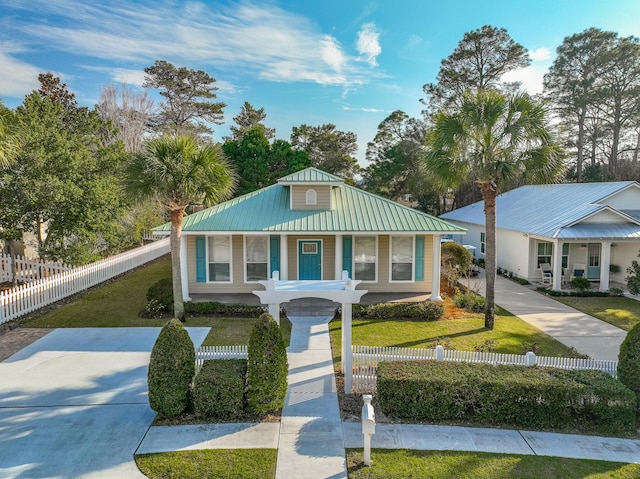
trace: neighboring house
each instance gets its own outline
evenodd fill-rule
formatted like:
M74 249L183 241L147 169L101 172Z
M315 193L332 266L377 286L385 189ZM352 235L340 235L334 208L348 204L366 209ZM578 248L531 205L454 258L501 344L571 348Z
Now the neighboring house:
M496 205L497 227L497 266L535 283L542 280L541 264L549 264L552 269L551 286L557 290L573 276L579 276L582 268L582 274L591 280L600 282L600 290L607 291L611 280L624 281L626 269L637 258L640 248L640 185L634 181L621 182L539 185L523 186L498 196ZM485 252L485 218L483 202L478 202L445 214L440 217L469 230L463 242L475 246L477 255L482 258ZM618 270L617 276L611 277L610 270ZM460 237L451 236L454 240L462 242Z
M269 279L276 270L281 280L340 280L345 270L351 279L362 280L361 288L373 292L429 293L434 300L439 300L440 270L440 239L444 234L464 234L464 229L447 222L345 184L342 179L314 168L309 168L280 179L276 184L184 217L181 247L183 288L185 299L199 293L249 293L263 288L259 281ZM157 228L154 233L169 234L169 224Z

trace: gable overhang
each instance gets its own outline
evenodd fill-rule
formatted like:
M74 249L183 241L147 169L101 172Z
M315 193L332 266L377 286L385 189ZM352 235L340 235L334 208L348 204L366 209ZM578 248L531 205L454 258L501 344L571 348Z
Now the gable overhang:
M618 216L626 222L634 224L637 226L640 226L640 221L636 218L608 205L604 205L599 208L580 218L575 220L567 225L561 227L560 229L573 227L585 221L590 218L603 212L610 212Z
M594 203L599 203L607 200L615 196L628 189L633 188L638 189L636 190L640 191L640 184L634 181L632 182L631 182L627 185L614 192L599 199Z

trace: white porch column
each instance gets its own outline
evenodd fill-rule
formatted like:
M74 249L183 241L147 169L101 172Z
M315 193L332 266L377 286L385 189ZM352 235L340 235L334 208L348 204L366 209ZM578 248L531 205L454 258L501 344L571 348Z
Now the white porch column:
M556 240L553 245L553 262L552 269L553 273L552 284L552 289L557 291L561 291L562 281L562 248L563 244L558 240Z
M607 241L602 241L601 246L600 271L600 286L599 290L603 292L609 290L610 272L609 270L611 258L611 240Z
M280 272L279 270L281 280L288 280L288 239L287 235L280 235Z
M433 235L433 254L432 277L432 290L430 298L431 301L442 301L440 294L440 274L441 252L441 235Z
M342 367L345 381L344 386L346 394L350 394L352 389L352 376L353 372L352 365L352 303L342 303Z
M342 262L343 258L343 235L339 234L335 236L335 267L334 280L340 280L342 276L343 266Z
M183 301L190 301L191 299L189 296L188 274L188 270L187 263L188 265L187 248L187 236L182 233L180 240L180 270L182 289Z

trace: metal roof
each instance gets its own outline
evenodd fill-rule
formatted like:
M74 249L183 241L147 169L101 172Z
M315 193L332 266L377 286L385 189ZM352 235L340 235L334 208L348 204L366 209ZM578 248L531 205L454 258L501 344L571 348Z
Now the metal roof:
M512 230L551 238L578 233L579 229L573 230L575 233L565 233L564 228L574 227L583 219L605 209L619 211L599 203L599 202L629 187L640 187L635 181L625 182L589 183L540 185L527 185L499 195L496 204L496 219L498 228ZM481 201L442 215L441 218L458 222L481 225L485 225L484 203ZM620 211L621 223L629 224L633 217L629 217L629 212ZM601 234L592 237L608 237L612 230L603 230ZM595 227L591 227L588 234L596 234ZM633 226L640 231L640 225Z
M591 239L640 239L640 226L633 224L621 224L603 223L601 224L591 223L579 224L566 228L561 229L557 236L560 239L578 239L582 240Z
M332 188L333 202L333 210L291 210L289 200L289 186L277 184L228 201L185 217L183 221L183 232L202 232L217 231L221 232L344 233L372 232L379 233L390 232L460 234L467 231L461 227L348 185ZM159 232L170 230L170 225L166 224L154 229Z
M340 185L344 183L343 179L312 167L310 167L303 170L293 173L278 180L279 184L290 184L309 183L313 184L324 183L329 183L337 185Z

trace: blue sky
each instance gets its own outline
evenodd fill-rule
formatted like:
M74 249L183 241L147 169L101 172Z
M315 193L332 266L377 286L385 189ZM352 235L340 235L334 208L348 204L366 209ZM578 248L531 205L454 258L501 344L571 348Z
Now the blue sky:
M21 104L23 97L38 86L37 73L51 72L61 77L83 106L94 106L104 84L125 82L138 89L144 79L143 69L161 58L179 66L204 70L217 79L218 99L226 103L225 124L215 127L215 139L222 140L244 100L267 111L267 126L276 128L276 137L289 140L292 125L334 123L340 130L356 132L360 148L356 156L364 166L365 145L375 136L378 124L396 108L417 117L421 112L422 85L435 80L441 60L451 53L465 33L486 24L506 28L513 39L529 50L534 61L529 69L513 73L510 80L520 80L532 94L541 91L542 76L548 69L563 38L591 27L616 31L623 36L640 35L640 0L379 0L195 1L173 0L84 0L0 0L0 97L9 108Z

